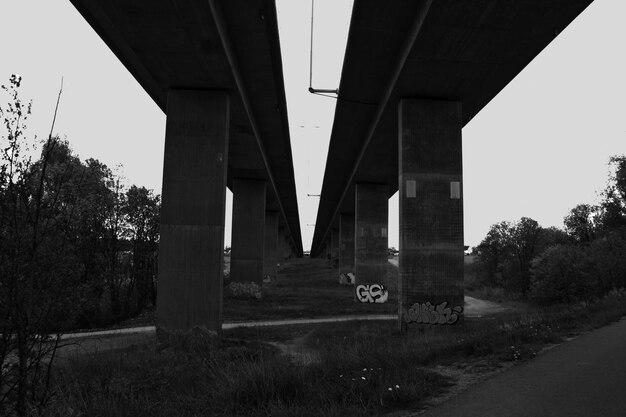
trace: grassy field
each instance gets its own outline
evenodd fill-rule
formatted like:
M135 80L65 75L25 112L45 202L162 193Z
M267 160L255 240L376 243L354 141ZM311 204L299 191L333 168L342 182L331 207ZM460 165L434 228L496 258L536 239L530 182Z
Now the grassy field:
M389 301L385 304L363 304L354 301L354 287L350 285L342 285L338 284L339 276L337 268L332 268L329 261L324 259L296 258L282 263L277 277L272 283L263 283L263 295L262 299L230 297L225 288L223 302L223 320L227 322L249 321L273 319L286 319L337 316L356 314L397 314L397 268L391 264L387 265L386 273L379 283L384 284L389 292ZM154 324L154 311L148 311L138 317L128 320L118 327L128 327Z
M220 343L171 346L160 345L153 339L124 350L82 356L62 362L53 381L54 394L43 415L104 416L347 416L378 415L405 410L419 410L434 403L470 380L475 381L535 356L544 348L581 332L604 325L626 315L626 295L623 291L614 293L597 303L526 309L478 319L466 319L464 325L432 328L411 327L407 334L399 334L393 321L371 322L362 321L331 324L232 329L224 332ZM397 270L391 264L387 276L392 301L385 305L354 304L351 287L338 285L336 273L321 260L294 260L284 266L277 280L265 288L264 298L260 300L225 299L225 315L232 320L317 316L359 313L394 313L397 294L392 281Z
M353 322L325 325L266 328L242 328L226 331L220 345L158 346L154 341L128 350L81 356L61 366L53 382L55 392L44 415L103 416L344 416L379 415L400 410L417 410L426 407L457 384L462 376L480 378L519 362L532 358L545 347L583 331L604 325L626 314L626 295L621 291L593 304L555 307L518 314L466 320L465 325L412 330L407 334L398 334L390 322Z
M354 286L338 284L339 275L336 268L331 268L329 260L302 258L292 259L282 264L276 280L263 286L263 296L260 300L224 296L223 315L225 321L237 321L313 317L336 316L351 314L397 314L397 268L389 263L385 276L380 279L389 292L389 301L385 304L368 304L354 302Z

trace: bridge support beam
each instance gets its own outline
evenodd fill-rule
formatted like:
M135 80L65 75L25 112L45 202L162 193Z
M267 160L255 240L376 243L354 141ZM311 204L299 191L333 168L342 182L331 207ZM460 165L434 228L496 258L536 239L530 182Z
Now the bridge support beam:
M213 91L172 90L168 96L162 198L156 318L157 330L160 336L189 334L196 328L218 333L221 329L224 229L228 146L229 98L226 93Z
M463 281L464 249L463 234L462 159L461 129L462 125L461 103L457 102L414 99L402 99L399 106L399 175L400 217L399 323L401 328L408 322L424 323L424 318L418 318L416 304L440 312L437 324L457 322L463 317L458 310L464 306ZM447 304L438 309L443 303Z
M380 283L384 281L387 264L388 236L388 197L389 187L385 184L366 184L360 183L356 185L355 202L355 284L369 284Z
M339 237L340 245L339 268L339 273L341 274L354 273L355 247L355 216L351 213L340 213L340 224Z
M265 235L264 258L264 268L263 277L269 277L273 282L276 278L277 272L277 263L279 262L278 247L278 212L274 211L266 211L265 216Z
M264 180L246 179L237 179L233 179L233 208L232 231L231 268L231 282L255 283L262 287L264 260L266 185Z

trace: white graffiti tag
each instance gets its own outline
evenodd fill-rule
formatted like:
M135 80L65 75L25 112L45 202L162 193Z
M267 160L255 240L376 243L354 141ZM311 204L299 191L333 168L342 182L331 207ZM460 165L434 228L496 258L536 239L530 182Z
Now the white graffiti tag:
M407 311L405 310L403 315L405 323L411 323L411 322L427 324L452 324L456 322L463 311L463 307L459 306L455 306L451 308L447 307L447 301L435 306L428 302L425 303L416 303Z
M365 303L385 303L388 298L388 292L382 284L362 284L357 286L356 287L356 296L359 301Z

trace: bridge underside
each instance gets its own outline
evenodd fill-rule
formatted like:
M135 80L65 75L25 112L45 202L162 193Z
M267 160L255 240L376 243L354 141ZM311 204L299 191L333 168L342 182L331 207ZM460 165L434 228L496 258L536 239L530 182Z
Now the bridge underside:
M339 228L341 218L359 212L358 188L365 184L385 187L389 198L400 189L400 241L401 313L416 303L453 307L462 305L463 226L462 205L461 129L590 4L593 0L521 1L481 0L427 0L384 2L373 0L355 0L325 174L311 252L312 256L319 256L327 245L333 230ZM363 244L356 229L355 248ZM378 223L386 215L381 208Z
M218 332L221 327L221 303L222 299L225 189L230 188L234 193L232 280L261 285L264 275L276 274L273 268L282 256L301 256L302 246L284 89L276 10L274 0L134 0L71 0L78 10L167 116L162 204L162 213L157 310L157 325L166 332L186 333L197 326Z

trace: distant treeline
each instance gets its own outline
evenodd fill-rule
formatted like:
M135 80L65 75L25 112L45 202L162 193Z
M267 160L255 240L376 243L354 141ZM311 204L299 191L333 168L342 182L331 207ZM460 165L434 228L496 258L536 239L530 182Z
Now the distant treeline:
M611 175L607 186L601 193L601 201L598 205L580 204L573 208L564 219L564 229L543 228L534 220L525 217L515 223L503 222L492 225L486 237L474 250L478 260L477 271L479 283L485 286L501 288L513 297L529 299L542 303L580 302L596 299L615 289L626 288L626 156L615 156L610 158Z

